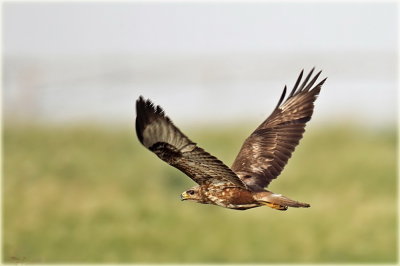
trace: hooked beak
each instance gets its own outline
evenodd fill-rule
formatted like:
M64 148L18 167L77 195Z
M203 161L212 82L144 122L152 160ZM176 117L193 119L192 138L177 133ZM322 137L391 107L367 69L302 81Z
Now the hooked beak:
M185 192L183 192L180 196L181 201L187 200L189 197L187 193Z

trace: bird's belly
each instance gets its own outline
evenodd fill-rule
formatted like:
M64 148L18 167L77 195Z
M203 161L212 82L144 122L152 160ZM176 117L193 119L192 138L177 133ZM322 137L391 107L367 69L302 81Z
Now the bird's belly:
M208 200L207 204L208 203L216 205L227 208L234 209L243 210L260 206L260 204L254 199L252 194L250 191L237 187L229 187L221 189L213 189L211 188L205 191L204 190L204 194Z

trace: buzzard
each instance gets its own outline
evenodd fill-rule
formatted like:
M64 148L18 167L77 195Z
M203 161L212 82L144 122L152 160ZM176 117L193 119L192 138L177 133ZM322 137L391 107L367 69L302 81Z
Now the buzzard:
M274 193L265 189L273 179L278 177L302 137L306 123L311 119L315 101L326 78L315 85L321 71L312 78L314 67L302 82L303 72L302 70L293 88L285 100L287 88L286 85L277 105L270 116L256 128L254 132L245 140L231 168L198 146L176 127L160 106L154 105L151 101L140 96L136 103L136 131L139 141L147 148L163 160L181 171L198 184L182 193L181 200L190 200L204 204L212 204L227 208L241 210L262 206L267 206L279 210L285 210L289 207L310 207L309 204L296 201L282 195Z

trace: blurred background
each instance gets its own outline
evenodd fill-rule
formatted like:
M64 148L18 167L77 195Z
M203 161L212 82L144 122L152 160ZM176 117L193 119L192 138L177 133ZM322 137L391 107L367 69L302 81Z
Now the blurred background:
M396 186L398 15L397 3L238 2L234 3L213 2L199 3L167 2L78 2L62 3L40 2L4 2L2 7L3 67L3 261L34 263L225 263L393 263L397 261L397 201ZM176 125L200 146L230 165L233 161L243 141L273 110L285 84L292 87L301 69L308 70L315 66L328 79L317 101L314 115L303 140L279 179L271 184L268 189L311 204L310 209L290 209L283 213L267 208L238 211L180 201L179 194L195 184L177 170L170 167L140 145L134 133L135 101L140 94L163 106Z

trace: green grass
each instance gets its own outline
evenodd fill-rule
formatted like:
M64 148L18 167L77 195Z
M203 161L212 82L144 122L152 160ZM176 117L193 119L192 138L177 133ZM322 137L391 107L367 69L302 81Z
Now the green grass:
M96 127L80 127L8 126L4 127L3 202L3 261L33 263L69 263L116 262L135 263L280 263L347 262L358 263L373 262L378 263L395 262L397 258L396 138L394 130L371 132L362 129L338 127L309 130L279 179L270 185L269 190L312 204L310 209L293 209L283 212L264 207L243 211L228 210L219 207L179 201L180 193L194 184L190 179L161 161L139 144L132 130L106 130ZM196 143L230 165L252 126L226 129L215 131L211 129L185 131Z

